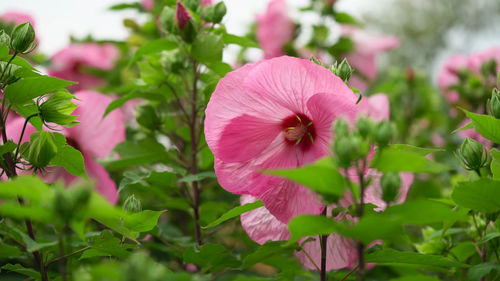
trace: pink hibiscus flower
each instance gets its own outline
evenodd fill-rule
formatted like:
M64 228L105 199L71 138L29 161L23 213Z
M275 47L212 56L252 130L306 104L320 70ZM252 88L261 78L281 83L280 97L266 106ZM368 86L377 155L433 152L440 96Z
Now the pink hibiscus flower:
M100 78L85 72L85 67L108 71L113 69L115 61L117 60L120 54L118 49L112 44L82 43L77 44L72 44L56 53L52 58L52 66L49 70L49 75L61 78L62 79L79 82L78 84L73 86L75 90L85 89L99 85L103 82Z
M257 16L257 28L256 33L257 39L264 52L265 58L267 59L279 56L284 55L284 45L293 39L294 31L294 25L288 15L285 0L271 0L268 5L265 13Z
M258 170L277 168L292 168L312 162L326 155L329 150L332 121L341 116L353 121L356 114L356 104L357 96L336 76L326 69L307 60L284 56L244 66L228 74L220 81L207 106L205 124L205 135L207 143L215 156L215 169L220 185L229 192L239 194L248 194L258 197L263 201L269 211L281 221L287 223L292 216L305 213L318 214L324 208L309 189L284 179L263 175Z
M364 78L368 79L370 81L375 80L377 73L377 69L376 58L379 54L395 48L399 46L399 41L396 37L390 36L376 36L365 33L364 31L356 27L348 25L341 25L341 35L352 39L354 44L354 50L345 56L349 63L355 70L360 73L363 77L356 76L356 71L350 79L350 84L361 91L366 91L368 85Z
M266 207L261 207L252 211L245 213L240 216L243 229L245 230L251 239L260 244L270 241L288 240L290 236L287 225L274 216ZM357 258L356 242L336 234L330 234L327 240L327 261L326 270L338 269L346 267L352 267ZM386 95L382 94L377 94L367 98L363 98L359 105L360 109L359 116L364 116L369 117L377 121L387 120L389 116L389 103ZM366 203L370 203L376 205L379 211L385 209L387 204L382 199L382 192L380 184L381 174L374 169L368 169L366 175L372 179L371 183L365 190L364 196ZM320 242L317 240L306 243L303 247L301 251L297 251L295 255L306 269L317 269L321 262L321 255ZM413 175L409 173L401 173L402 181L396 203L401 203L405 201L408 190L413 180ZM339 204L346 208L353 203L352 197L348 192ZM242 205L247 203L254 202L258 198L248 195L243 195L240 201ZM335 219L339 220L346 219L345 214L340 214ZM350 176L351 180L358 182L357 176ZM328 206L329 214L335 206ZM304 242L307 237L298 242Z
M154 0L142 0L142 5L144 9L144 10L149 11L151 11L153 8L154 4Z
M72 128L65 128L60 132L65 135L69 144L80 151L84 158L84 162L87 173L90 178L95 181L95 189L110 202L114 204L118 199L118 195L116 185L105 169L96 162L95 158L102 158L108 156L116 145L125 140L125 128L121 111L116 110L111 112L103 120L102 117L106 108L112 100L110 97L93 91L82 91L75 93L76 98L75 102L79 107L74 111L74 115L78 115L77 119L81 123ZM48 182L53 182L59 179L63 179L68 186L78 178L70 174L61 168L50 169L44 177ZM16 144L19 139L24 122L24 118L14 117L7 123L7 134ZM37 130L29 124L23 137L23 142L29 141L29 136Z

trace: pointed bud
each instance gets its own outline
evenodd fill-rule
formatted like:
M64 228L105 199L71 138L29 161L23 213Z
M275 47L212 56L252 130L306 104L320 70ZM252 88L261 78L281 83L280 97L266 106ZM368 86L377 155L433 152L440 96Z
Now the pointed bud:
M349 128L347 122L343 119L337 119L334 125L334 132L336 137L341 137L348 136L349 134Z
M79 123L76 120L77 116L71 115L71 114L78 106L71 101L75 98L70 92L60 91L54 93L44 102L39 106L40 115L43 121L49 123L53 123L65 126L71 127Z
M344 136L342 137L337 137L333 145L333 149L337 157L338 161L338 165L343 168L347 168L350 167L352 162L356 159L357 159L356 150L355 144L353 142L348 136Z
M0 30L0 46L5 46L10 47L10 38L8 34L3 31L5 30Z
M205 9L204 18L205 21L215 23L220 23L225 15L227 11L226 7L224 3L225 2L220 2L213 6L209 6Z
M162 11L160 15L160 21L163 26L167 32L172 32L174 27L174 20L176 13L176 11L172 8L168 6L165 6Z
M31 134L29 146L26 159L27 158L31 165L36 168L43 168L47 166L52 159L57 153L57 147L55 143L53 135L51 133L42 131Z
M3 77L1 77L0 83L4 86L11 84L18 81L21 77L15 75L17 71L21 69L22 67L12 64L7 65L9 64L7 62L1 61L0 62L0 73L3 73Z
M191 18L191 16L189 13L189 12L185 6L179 1L177 1L175 19L180 29L183 30Z
M363 118L358 118L356 121L356 125L359 133L361 137L366 139L367 138L371 136L372 136L373 132L375 129L375 125L373 121L371 119L361 117Z
M488 152L484 149L483 145L475 140L470 138L466 138L462 144L458 152L458 156L463 166L467 170L474 170L476 171L487 165L489 161L489 157Z
M496 88L492 91L492 95L491 97L488 101L488 107L490 115L494 116L495 118L500 119L500 92Z
M22 24L15 27L12 33L12 38L10 44L12 50L16 53L20 53L24 54L28 53L34 49L35 33L31 23L27 22Z
M132 193L132 195L128 197L125 201L123 205L123 209L128 212L131 213L137 213L142 211L142 208L141 203Z
M332 72L334 74L340 78L346 83L350 78L352 74L354 71L345 58L344 58L342 62L339 64L335 63L330 69Z
M401 179L398 173L389 172L384 174L380 180L380 183L382 191L382 198L385 202L389 204L395 200L398 194L400 185L401 185Z

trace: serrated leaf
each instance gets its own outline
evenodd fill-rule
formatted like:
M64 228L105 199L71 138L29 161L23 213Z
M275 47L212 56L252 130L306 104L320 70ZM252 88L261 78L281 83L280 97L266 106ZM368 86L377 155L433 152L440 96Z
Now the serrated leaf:
M496 143L500 143L500 119L497 119L491 116L487 115L478 114L470 112L464 109L461 109L469 119L471 119L475 131L485 138L492 141Z
M157 224L159 217L166 211L159 211L146 210L136 213L130 214L124 217L124 225L132 231L139 232L146 232L152 230Z
M41 276L39 272L35 270L30 268L26 268L19 264L14 264L14 265L9 263L1 267L2 269L12 271L23 275L28 276L37 280L41 280Z
M263 206L263 204L260 200L255 202L245 204L245 205L235 207L224 214L216 220L208 224L207 226L203 227L204 228L208 228L216 226L223 222L247 212L258 208Z
M86 173L83 156L80 151L68 145L64 145L59 147L57 153L51 161L51 165L63 167L66 171L73 175L78 176L85 178L88 178Z

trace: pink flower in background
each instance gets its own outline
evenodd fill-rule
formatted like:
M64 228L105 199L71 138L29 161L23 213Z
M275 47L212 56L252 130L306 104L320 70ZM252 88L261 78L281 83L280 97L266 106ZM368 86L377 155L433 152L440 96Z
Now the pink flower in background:
M357 96L336 76L326 69L307 60L283 56L242 67L228 74L220 81L207 106L205 124L205 134L207 143L215 156L215 169L220 185L229 192L239 194L248 194L258 197L263 201L269 211L281 221L287 223L292 216L305 213L318 214L323 208L312 191L288 180L261 174L260 169L285 168L292 168L312 162L328 154L331 135L331 125L336 118L345 117L350 120L355 119Z
M151 11L153 9L154 5L154 0L142 0L142 5L144 9L144 10L149 11Z
M354 44L354 50L345 56L349 63L356 71L350 80L350 84L361 91L366 91L368 85L364 77L370 81L376 79L377 71L376 57L380 54L395 48L399 46L399 41L396 37L390 36L376 36L365 33L364 31L356 27L348 25L341 25L341 32L342 36L351 38ZM362 77L356 74L357 71Z
M283 55L285 54L283 49L286 43L287 43L293 39L294 31L294 25L288 15L285 0L271 0L268 5L265 13L257 16L257 28L256 33L257 39L264 52L265 58L267 59Z
M0 15L0 20L3 22L12 23L16 25L18 25L26 22L30 22L33 27L35 28L35 22L32 16L26 13L14 11L10 11Z
M459 79L458 75L461 70L468 70L475 74L480 74L481 70L481 65L492 59L497 62L497 71L500 70L500 47L495 47L482 51L468 55L457 54L449 57L442 66L438 75L438 86L444 94L446 99L452 104L458 103L460 98L459 93L455 90L450 90L449 87L459 83Z
M185 25L187 24L191 17L188 10L187 9L180 1L177 1L176 12L175 19L177 22L180 29L184 29Z
M49 71L49 75L61 78L62 79L79 82L78 84L73 86L74 90L88 89L88 88L97 86L103 83L102 79L86 72L84 68L92 68L107 71L112 70L115 62L118 58L120 54L118 49L113 44L81 43L74 43L56 53L51 59L52 65Z
M69 145L71 145L82 153L86 170L89 178L95 181L95 187L98 192L110 202L114 204L118 199L118 195L116 185L107 172L101 165L96 162L95 158L102 158L108 156L116 145L125 140L125 128L121 111L117 110L111 112L103 120L102 118L106 108L112 100L111 97L92 91L80 91L74 94L78 100L73 101L79 106L73 113L78 116L79 124L72 128L65 128L60 132L65 135ZM77 177L68 173L62 168L56 168L51 170L44 178L49 182L53 182L59 179L64 179L68 187ZM15 117L7 124L7 134L13 141L17 143L25 118ZM29 136L37 130L29 124L23 138L23 142L29 141Z
M209 6L213 4L213 0L200 0L201 4L204 6Z

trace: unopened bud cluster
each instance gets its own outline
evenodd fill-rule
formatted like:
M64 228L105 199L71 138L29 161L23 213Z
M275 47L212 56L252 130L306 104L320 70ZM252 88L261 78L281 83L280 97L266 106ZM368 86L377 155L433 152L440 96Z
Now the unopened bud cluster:
M15 27L12 33L9 45L10 49L14 51L14 53L19 54L25 54L30 52L36 47L35 40L35 33L32 25L28 21ZM5 36L2 40L3 41L5 40Z
M489 164L490 159L488 151L484 148L482 144L475 140L470 138L466 138L458 151L457 155L463 167L467 170L478 171Z
M496 89L493 89L491 98L488 101L487 105L489 113L494 117L498 119L500 119L500 94L499 90L495 88Z

